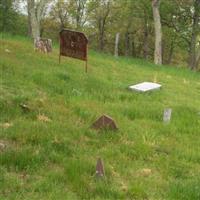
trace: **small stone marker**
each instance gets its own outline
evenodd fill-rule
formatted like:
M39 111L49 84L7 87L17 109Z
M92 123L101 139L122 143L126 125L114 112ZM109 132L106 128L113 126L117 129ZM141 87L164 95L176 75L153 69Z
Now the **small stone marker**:
M163 120L165 123L169 123L171 119L172 109L170 108L168 108L164 110L163 119Z
M6 147L6 145L2 142L0 140L0 152L4 150Z
M29 112L30 110L29 106L25 104L21 103L23 104L20 104L20 106L24 112Z
M136 91L142 92L146 92L159 89L162 87L160 84L149 82L144 82L142 83L130 86L129 85L129 89Z
M100 129L108 129L116 131L118 129L116 124L114 120L110 117L106 115L103 115L95 121L92 125L92 128L99 130Z
M96 166L96 176L99 177L103 177L105 175L103 161L100 159L102 158L98 158Z

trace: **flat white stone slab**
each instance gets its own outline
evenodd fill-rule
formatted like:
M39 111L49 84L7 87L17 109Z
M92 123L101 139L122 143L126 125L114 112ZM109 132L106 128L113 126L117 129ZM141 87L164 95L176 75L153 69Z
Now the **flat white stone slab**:
M144 92L160 89L161 87L161 85L156 83L148 82L142 82L144 83L140 83L135 85L129 86L129 90L130 89L135 91Z

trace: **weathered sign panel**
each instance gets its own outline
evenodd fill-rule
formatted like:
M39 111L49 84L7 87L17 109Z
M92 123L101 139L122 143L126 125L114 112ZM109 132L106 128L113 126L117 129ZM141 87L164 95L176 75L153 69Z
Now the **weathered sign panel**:
M66 56L82 60L86 61L86 72L87 70L87 50L88 40L84 33L80 32L73 31L65 29L64 29L60 31L60 51L59 62L61 56Z

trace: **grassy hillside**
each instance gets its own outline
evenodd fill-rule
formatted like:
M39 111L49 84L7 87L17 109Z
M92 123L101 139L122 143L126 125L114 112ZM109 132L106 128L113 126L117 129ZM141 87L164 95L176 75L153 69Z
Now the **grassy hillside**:
M93 52L89 52L89 70L87 75L84 71L84 62L77 60L63 57L60 66L58 62L58 49L54 49L54 53L47 55L34 52L30 41L18 38L13 39L5 38L0 40L0 151L0 199L25 199L29 200L36 199L76 199L147 199L155 200L162 199L196 200L200 198L200 74L181 69L163 66L159 67L145 61L126 58L115 59L111 56ZM90 128L93 121L104 113L114 118L119 128L118 132L103 131L99 133ZM155 81L163 85L162 90L145 94L130 92L126 86L143 81ZM95 169L96 161L100 156L104 161L106 177L101 180L95 179ZM162 119L163 109L171 106L173 113L171 123L167 125L163 124ZM26 104L30 110L26 111L21 108L19 104Z

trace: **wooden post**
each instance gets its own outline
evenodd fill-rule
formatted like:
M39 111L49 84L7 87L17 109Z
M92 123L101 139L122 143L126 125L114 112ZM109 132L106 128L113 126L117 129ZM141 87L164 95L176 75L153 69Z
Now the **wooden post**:
M87 59L86 62L85 67L85 71L87 74Z
M117 59L118 55L118 49L119 41L119 37L120 33L118 33L116 34L115 45L115 50L114 55Z
M88 68L87 70L88 66L88 55L86 59L85 71L87 74L87 72ZM87 44L86 51L86 56L88 53L88 46Z

